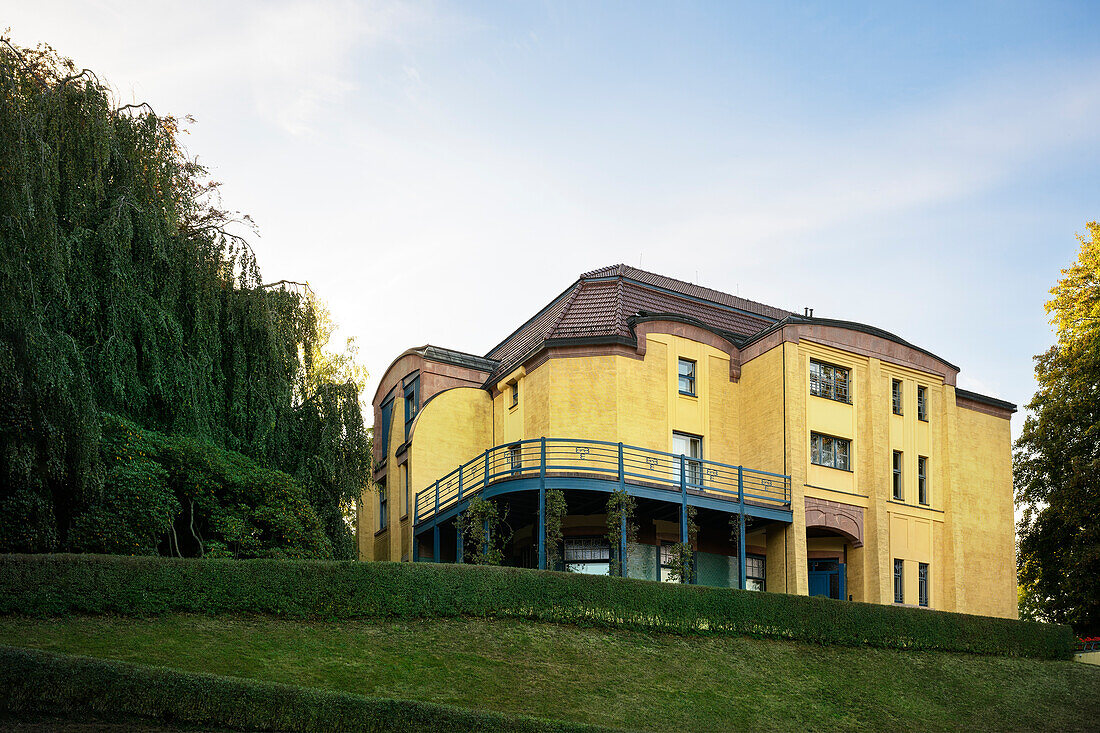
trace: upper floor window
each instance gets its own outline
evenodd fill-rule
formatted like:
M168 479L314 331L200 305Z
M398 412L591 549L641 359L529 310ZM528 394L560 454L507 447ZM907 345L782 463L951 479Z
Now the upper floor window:
M411 425L417 414L420 406L419 393L419 376L404 385L405 413L405 437L407 441Z
M917 416L920 421L928 421L928 411L927 388L923 386L917 386Z
M903 415L902 388L902 381L894 378L892 381L892 408L893 414L899 415Z
M923 456L918 456L918 500L920 504L928 505L927 476L927 458Z
M918 563L918 601L919 605L925 607L929 606L929 580L928 575L929 571L929 567L928 563Z
M904 498L904 492L902 471L903 461L903 452L894 450L893 453L893 464L892 468L893 476L893 498L901 502Z
M509 446L509 461L511 470L518 471L522 469L522 447L519 443Z
M410 505L410 490L408 474L408 464L406 463L400 467L400 478L403 495L403 515L408 516Z
M510 386L511 407L516 407L519 402L519 394L518 383L515 383Z
M894 559L894 603L904 603L904 561L900 559Z
M850 470L850 440L811 432L811 462L816 465L844 470Z
M812 360L810 360L810 394L847 403L851 402L849 386L849 369Z
M678 362L678 381L680 394L691 396L696 396L696 362L691 360L680 358Z

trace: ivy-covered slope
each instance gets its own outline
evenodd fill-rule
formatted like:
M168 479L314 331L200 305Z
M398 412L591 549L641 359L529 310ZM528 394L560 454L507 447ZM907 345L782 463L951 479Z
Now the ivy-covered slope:
M354 380L323 379L315 357L326 334L311 297L296 289L263 286L254 254L244 239L232 233L236 216L219 208L216 186L179 145L177 120L156 115L147 106L115 108L107 87L90 71L80 71L48 49L22 49L0 44L0 551L41 552L73 547L73 528L87 526L111 496L110 471L103 445L103 414L118 415L140 427L243 454L264 468L282 471L300 485L336 557L350 557L354 548L342 512L369 478L368 442ZM178 530L194 521L176 496L179 511L171 518ZM168 552L168 531L153 549ZM200 522L194 533L212 532Z

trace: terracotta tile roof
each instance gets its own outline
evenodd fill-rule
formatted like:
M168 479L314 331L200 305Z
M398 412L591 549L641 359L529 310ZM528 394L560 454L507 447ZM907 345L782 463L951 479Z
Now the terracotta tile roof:
M674 314L693 318L717 330L741 337L747 337L760 331L776 321L790 315L789 311L769 306L718 291L620 264L585 273L568 289L485 356L500 363L487 380L489 385L513 370L545 340L552 339L633 337L627 320L640 312L652 314Z

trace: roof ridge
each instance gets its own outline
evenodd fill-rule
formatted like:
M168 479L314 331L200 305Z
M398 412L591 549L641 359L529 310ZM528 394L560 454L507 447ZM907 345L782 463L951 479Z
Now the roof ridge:
M615 318L614 322L617 330L618 330L619 325L623 323L623 279L621 275L617 280L616 284L615 305Z

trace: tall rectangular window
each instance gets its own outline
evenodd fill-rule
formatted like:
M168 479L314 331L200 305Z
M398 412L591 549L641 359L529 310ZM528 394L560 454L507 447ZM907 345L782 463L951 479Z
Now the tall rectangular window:
M894 559L894 603L904 603L904 561L900 559Z
M385 481L378 482L378 507L379 531L388 527L388 514L387 489Z
M405 438L407 441L410 432L412 423L418 412L420 404L419 399L419 376L404 385L405 405Z
M816 465L844 470L850 470L850 440L811 432L811 462Z
M678 374L679 392L684 395L691 396L696 396L696 362L688 359L680 358L678 362Z
M408 471L408 464L406 463L400 467L400 477L403 495L403 516L407 516L410 509L410 491Z
M517 407L519 400L519 396L518 383L515 383L510 386L511 407Z
M683 464L685 481L689 484L702 485L702 473L700 460L702 456L702 439L697 436L679 433L673 433L673 453L677 456L683 456ZM675 480L679 480L678 475Z
M811 359L810 364L810 394L847 403L851 403L849 385L849 369L821 362Z
M374 436L376 446L380 446L381 450L381 464L387 460L389 447L389 434L392 418L394 401L392 395L380 407L379 424L375 426Z
M927 505L929 503L927 485L927 458L923 456L918 456L918 503Z
M929 567L927 563L919 563L918 568L918 599L919 605L925 607L929 606L929 581L928 577Z
M894 450L893 453L893 495L894 500L904 501L904 491L902 471L903 461L903 452Z
M892 382L892 408L893 414L899 415L903 415L902 384L901 380L893 379Z
M761 591L765 591L766 563L766 557L755 555L746 555L746 579L745 588L748 590Z
M920 421L928 421L928 411L927 388L923 386L917 386L917 416Z
M512 471L518 471L522 469L522 447L520 444L516 444L509 447L509 457L510 467Z

